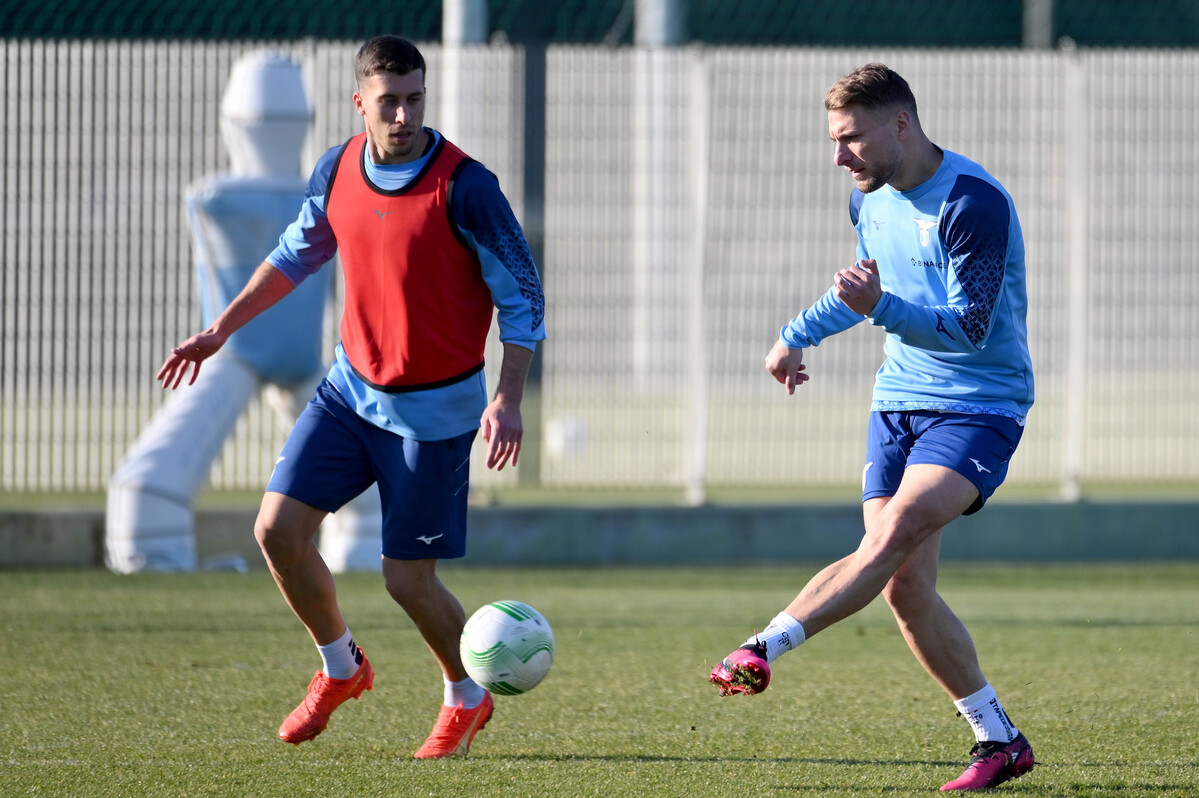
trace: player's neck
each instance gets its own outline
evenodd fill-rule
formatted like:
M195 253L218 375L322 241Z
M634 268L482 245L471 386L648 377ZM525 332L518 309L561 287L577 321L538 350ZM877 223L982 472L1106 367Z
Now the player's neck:
M940 168L944 158L944 153L941 149L926 138L922 138L921 142L912 147L912 156L906 162L901 174L889 184L897 191L909 191L923 184L933 177Z

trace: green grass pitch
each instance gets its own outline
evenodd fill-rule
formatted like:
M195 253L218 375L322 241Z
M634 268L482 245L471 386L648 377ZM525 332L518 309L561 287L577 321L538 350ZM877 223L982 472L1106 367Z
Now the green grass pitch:
M338 580L342 610L377 670L374 690L337 710L326 733L296 748L276 739L277 726L302 696L320 658L265 572L117 577L101 571L0 571L0 796L254 796L355 796L901 796L931 795L963 767L973 737L950 703L912 659L881 601L776 661L772 685L762 696L720 698L705 678L714 663L786 604L815 567L708 569L482 569L447 565L442 575L470 612L487 601L516 598L539 608L555 628L558 656L548 679L526 696L497 698L496 714L465 760L420 762L410 759L432 724L440 699L440 677L412 625L387 596L377 575L343 575ZM943 567L940 589L972 631L986 672L1015 721L1031 739L1041 764L1030 775L998 788L1001 795L1117 797L1199 795L1199 563L1149 565Z

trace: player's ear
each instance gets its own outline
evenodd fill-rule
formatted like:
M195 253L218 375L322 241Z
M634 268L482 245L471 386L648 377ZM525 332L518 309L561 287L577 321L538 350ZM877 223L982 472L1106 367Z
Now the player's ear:
M897 136L901 141L906 140L912 131L913 125L912 117L909 111L901 109L895 112L894 121L896 126Z

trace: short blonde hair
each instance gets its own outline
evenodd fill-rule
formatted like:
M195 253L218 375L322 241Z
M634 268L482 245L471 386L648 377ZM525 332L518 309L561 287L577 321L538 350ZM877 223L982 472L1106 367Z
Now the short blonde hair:
M907 110L916 118L916 100L906 80L897 73L881 63L869 63L852 71L830 86L825 97L826 110L841 110L854 104L870 110L883 110L900 109Z

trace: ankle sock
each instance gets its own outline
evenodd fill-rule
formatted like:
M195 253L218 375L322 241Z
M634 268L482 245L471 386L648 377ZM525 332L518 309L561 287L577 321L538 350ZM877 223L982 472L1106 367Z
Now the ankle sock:
M363 656L360 650L353 640L350 630L349 629L337 640L329 644L317 646L323 661L323 671L327 677L337 679L347 679L351 677L357 672L363 661Z
M455 706L462 705L464 709L472 709L478 706L484 700L485 690L469 677L461 681L453 682L443 676L444 686L444 694L443 703L447 706Z
M784 611L775 616L763 631L748 639L742 646L752 646L760 641L766 645L766 659L769 664L782 654L797 647L806 640L806 635L801 623Z
M1019 733L1010 720L998 699L992 686L988 683L980 690L973 694L953 702L958 711L970 724L975 734L977 742L997 741L1002 742L1011 742Z

